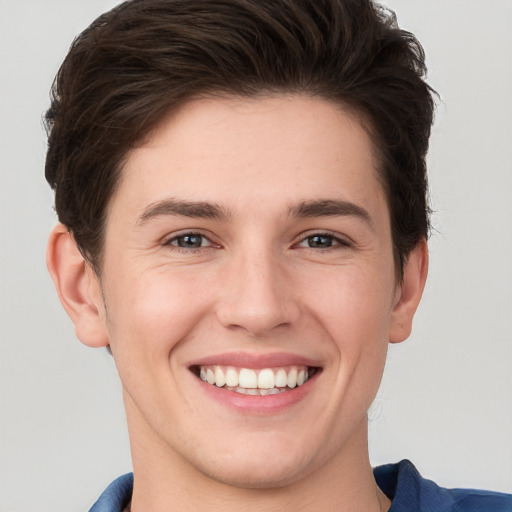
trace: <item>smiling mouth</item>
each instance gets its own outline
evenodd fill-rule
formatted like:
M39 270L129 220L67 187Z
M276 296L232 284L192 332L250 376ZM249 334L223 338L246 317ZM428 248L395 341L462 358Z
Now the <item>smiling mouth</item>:
M290 391L303 385L318 372L320 368L304 366L292 366L258 369L240 368L232 366L211 365L191 366L191 371L204 382L211 385L241 394L267 396Z

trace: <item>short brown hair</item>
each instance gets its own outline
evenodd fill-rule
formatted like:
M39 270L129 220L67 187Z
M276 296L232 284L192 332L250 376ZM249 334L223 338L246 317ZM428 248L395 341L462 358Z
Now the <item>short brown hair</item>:
M45 116L49 143L46 164L46 178L55 192L55 205L59 219L72 233L83 255L99 272L107 206L118 182L125 156L176 106L205 95L229 95L251 97L271 93L306 93L337 102L356 110L367 120L381 163L380 176L386 191L390 212L395 261L401 273L409 251L430 231L425 160L434 110L433 91L424 81L426 71L423 49L413 35L398 28L394 13L368 0L130 0L100 16L74 41L53 85L51 106Z

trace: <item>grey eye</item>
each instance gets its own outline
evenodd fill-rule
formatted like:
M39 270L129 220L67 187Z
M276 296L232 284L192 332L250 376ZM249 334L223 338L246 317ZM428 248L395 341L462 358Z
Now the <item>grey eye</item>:
M186 235L182 235L177 237L172 240L171 244L183 248L199 248L203 246L205 239L202 235L196 234L188 234Z
M328 235L315 235L306 238L308 247L313 248L327 248L332 246L334 241L332 236Z

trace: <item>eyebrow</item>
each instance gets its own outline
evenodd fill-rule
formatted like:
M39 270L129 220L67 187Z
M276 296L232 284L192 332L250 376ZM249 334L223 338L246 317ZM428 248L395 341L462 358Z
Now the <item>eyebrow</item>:
M139 217L137 222L140 226L154 218L162 216L181 216L193 218L200 218L218 220L227 220L232 217L231 212L218 204L204 201L186 201L170 198L150 204ZM341 200L325 199L304 201L290 207L288 212L291 217L302 218L346 216L352 216L360 218L373 228L373 223L369 214L365 209L353 203Z
M198 201L190 201L178 200L173 198L169 198L150 204L138 218L137 224L142 225L154 218L162 216L181 216L195 218L199 218L219 220L229 219L231 215L229 211L217 204L208 202Z
M304 201L296 205L290 207L289 212L290 216L301 218L340 216L353 216L361 219L373 228L373 223L370 214L362 207L350 202L341 200L325 199L318 200Z

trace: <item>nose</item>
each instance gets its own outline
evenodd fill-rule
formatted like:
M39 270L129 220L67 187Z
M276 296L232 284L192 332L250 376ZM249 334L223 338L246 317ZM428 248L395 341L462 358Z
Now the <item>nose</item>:
M222 292L222 299L218 302L217 315L220 322L226 328L242 331L252 337L264 337L272 333L277 329L294 324L300 316L300 307L294 296L293 279L283 262L270 251L246 252L233 259L229 264L229 268L223 277Z

